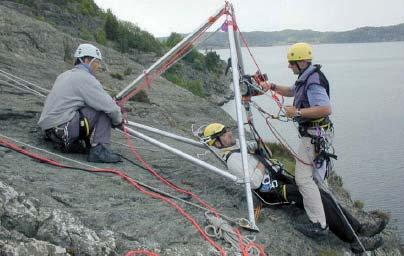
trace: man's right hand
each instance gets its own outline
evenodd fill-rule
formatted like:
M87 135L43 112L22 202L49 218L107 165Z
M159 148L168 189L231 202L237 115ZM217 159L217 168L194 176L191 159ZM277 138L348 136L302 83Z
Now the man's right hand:
M260 86L266 91L270 90L274 90L276 87L277 86L273 83L266 81L262 81L261 83L260 81Z

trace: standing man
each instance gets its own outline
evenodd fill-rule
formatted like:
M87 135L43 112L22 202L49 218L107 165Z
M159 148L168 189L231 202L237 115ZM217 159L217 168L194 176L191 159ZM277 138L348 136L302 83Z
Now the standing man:
M44 107L39 120L38 124L45 132L46 137L52 141L56 147L64 152L77 153L89 152L87 160L91 162L114 163L121 161L120 156L109 151L106 147L110 142L111 138L111 127L122 127L123 120L120 108L112 98L103 88L100 82L96 79L95 74L101 67L102 56L100 50L92 44L80 44L74 55L75 59L74 68L59 75L56 80L51 91L47 97Z
M332 132L332 124L329 118L332 110L329 95L329 84L325 76L320 70L321 66L312 64L312 57L313 51L311 46L306 43L296 43L290 47L287 54L288 66L298 78L294 85L290 87L278 85L273 83L261 84L266 90L270 89L283 96L290 97L294 97L293 106L285 106L285 112L286 116L292 118L298 123L300 136L300 140L298 150L298 158L296 162L295 175L296 183L303 198L304 208L311 223L302 225L297 229L310 237L326 235L328 228L319 189L316 183L322 183L326 176L327 162L321 155L327 154L324 150L320 152L320 147L326 138L330 139Z

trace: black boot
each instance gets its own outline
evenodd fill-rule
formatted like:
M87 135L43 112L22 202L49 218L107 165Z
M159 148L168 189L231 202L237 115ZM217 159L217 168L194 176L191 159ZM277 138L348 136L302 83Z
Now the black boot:
M307 224L297 224L295 227L295 229L299 231L305 235L309 237L314 238L320 237L328 235L329 228L327 226L324 228L321 227L320 223L311 223L311 222Z
M91 162L102 163L116 163L121 161L121 157L118 155L109 151L106 147L101 144L99 144L96 146L91 148L89 154L87 158L87 161Z
M375 250L381 246L383 245L383 241L382 237L359 237L360 240L362 244L366 251L371 251ZM359 243L355 238L355 242L351 243L351 248L352 252L357 253L361 253L363 252L363 248L362 248Z
M362 236L371 237L377 234L384 230L384 229L388 223L388 220L386 219L381 219L381 220L375 223L368 223L362 224L358 231L358 235Z

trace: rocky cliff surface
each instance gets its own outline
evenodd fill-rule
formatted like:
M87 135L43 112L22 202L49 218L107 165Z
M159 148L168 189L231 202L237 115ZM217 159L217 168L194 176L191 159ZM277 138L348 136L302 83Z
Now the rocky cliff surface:
M174 209L165 203L141 193L121 178L109 175L97 175L83 171L58 168L35 161L13 151L0 147L0 255L123 255L131 249L147 248L163 255L218 255L217 251L201 237L196 229ZM49 89L58 74L71 68L71 54L81 41L47 23L34 19L0 3L0 69ZM227 114L207 100L197 96L159 77L148 93L149 103L132 101L128 104L134 109L129 116L131 120L189 137L191 133L191 124L198 126L218 120L230 125L234 123ZM133 141L143 156L160 174L184 188L191 190L213 205L222 213L232 217L246 217L246 206L243 188L143 141L137 139ZM261 232L255 234L257 242L262 244L270 255L351 255L349 246L332 235L320 241L309 239L294 230L293 224L306 217L302 211L291 206L280 209L264 209L258 224ZM51 145L43 140L41 132L36 124L45 99L15 89L0 76L0 133L40 148L55 152ZM122 72L129 67L133 72L121 80L113 79L106 71L96 75L111 93L118 92L146 68L131 58L106 47L100 47L111 72ZM142 168L125 161L113 167L124 170L132 177L144 183L170 193L177 194ZM389 226L383 234L386 241L385 246L377 251L377 255L400 255L397 232ZM349 198L338 185L335 190L343 204L348 207L363 221L373 221L372 216L353 208ZM112 149L133 160L133 154L123 144L127 143L121 134L114 132ZM165 138L158 138L192 155L203 154L205 150ZM184 204L185 209L191 213L201 225L207 224L202 210ZM204 159L221 167L219 161L207 154ZM66 155L76 160L85 162L85 155ZM41 152L32 150L70 165L66 160ZM110 165L97 165L102 168Z

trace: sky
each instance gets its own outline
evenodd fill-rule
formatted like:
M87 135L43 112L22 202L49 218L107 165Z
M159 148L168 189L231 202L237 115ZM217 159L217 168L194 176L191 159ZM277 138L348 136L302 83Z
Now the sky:
M383 26L404 23L404 0L231 0L235 9L238 25L242 31L277 31L285 29L310 29L318 31L344 31L366 26ZM171 32L186 33L192 32L224 4L224 0L95 0L96 4L104 10L109 8L119 19L132 22L157 37L168 36Z

